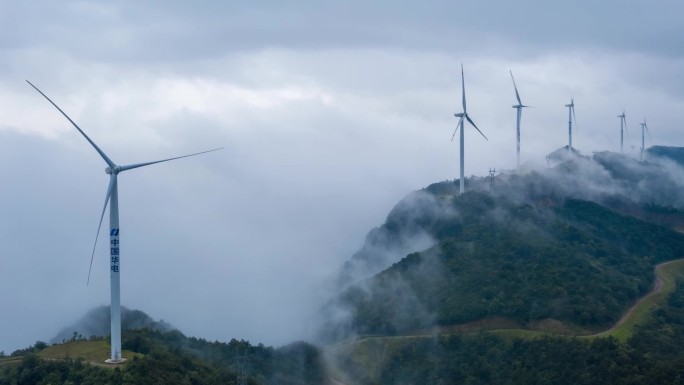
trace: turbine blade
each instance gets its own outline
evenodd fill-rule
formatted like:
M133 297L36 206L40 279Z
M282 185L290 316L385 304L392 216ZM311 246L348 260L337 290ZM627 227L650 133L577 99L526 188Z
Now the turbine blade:
M132 169L146 166L158 163L184 158L198 155L223 149L225 147L217 148L196 153L175 157L161 160L142 163L128 165L120 166L118 171L120 172Z
M487 141L488 139L479 129L468 115L465 115L465 117L472 126L473 124L473 126Z
M465 113L467 112L466 105L466 98L465 89L464 78L463 65L461 62L462 76L462 101L463 113Z
M106 162L110 168L114 168L115 166L114 162L95 144L69 116L48 97L40 90L37 87L27 80L25 81L30 85L43 96L65 117L69 120L72 124L85 138L94 148Z
M106 194L106 196L103 208L99 222L95 240L91 256L87 284L88 286L91 273L94 256L95 251L103 219L113 188L116 182L116 174L111 174L110 180Z
M573 119L574 124L575 128L576 132L577 130L577 126L575 113L574 102L573 100L571 107Z
M462 114L461 116L458 123L456 128L452 136L451 140L452 142L454 138L459 129L464 118L464 117Z
M513 81L515 92L518 103L518 104L522 106L522 104L517 88L514 78L512 74L512 71L509 70L511 77ZM528 106L524 106L522 107L526 107Z

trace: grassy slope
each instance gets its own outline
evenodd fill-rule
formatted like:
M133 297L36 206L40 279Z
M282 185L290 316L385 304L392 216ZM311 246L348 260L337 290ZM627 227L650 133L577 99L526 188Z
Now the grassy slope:
M663 286L661 290L652 295L648 295L638 302L625 320L609 330L589 337L606 337L611 336L616 338L621 341L625 341L632 336L635 326L644 322L650 313L660 305L662 305L667 298L676 288L676 283L681 281L684 276L684 258L659 265L656 269L656 274L663 282Z
M68 342L61 344L50 346L38 353L39 357L45 359L73 359L80 358L93 364L100 364L109 367L114 365L105 365L104 361L110 357L110 344L105 340L96 340L88 341L82 340ZM141 355L139 354L124 350L122 356L127 359L131 359L135 355Z
M22 361L23 357L8 357L0 359L0 368L7 366L20 364Z

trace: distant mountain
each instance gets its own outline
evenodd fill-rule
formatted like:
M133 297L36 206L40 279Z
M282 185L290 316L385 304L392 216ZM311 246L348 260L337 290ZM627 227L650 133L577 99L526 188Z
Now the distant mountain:
M486 178L469 179L468 192L459 196L454 182L441 182L410 194L393 209L384 224L370 233L363 248L344 266L340 278L342 293L330 301L322 312L326 321L322 334L329 341L358 334L395 335L495 318L524 328L551 328L559 332L578 333L600 330L615 322L631 303L652 286L654 264L684 255L684 235L671 230L673 225L684 224L684 169L672 162L655 157L644 163L619 154L604 152L588 157L577 156L554 167L519 175L512 173L497 176L491 184Z
M681 165L684 165L684 147L658 146L652 146L646 150L647 156L650 157L655 157L666 158L671 160Z
M575 148L571 148L567 145L566 145L550 153L546 156L547 161L552 162L555 164L571 160L578 157L582 157L581 153Z
M110 335L110 306L100 306L90 311L80 319L73 324L64 328L54 337L49 342L56 343L76 338L80 336L87 339L93 336L101 337ZM125 307L121 307L122 325L122 329L141 329L145 328L164 332L176 329L170 324L162 320L156 321L145 313L139 310L132 310Z

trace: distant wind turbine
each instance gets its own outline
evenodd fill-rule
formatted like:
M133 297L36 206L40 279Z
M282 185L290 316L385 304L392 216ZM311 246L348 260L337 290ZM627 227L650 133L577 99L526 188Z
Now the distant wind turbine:
M522 104L512 72L509 69L513 83L517 101L519 103L516 105L511 106L517 110L516 133L516 168L519 172L520 166L520 124L521 120L522 108L530 107Z
M650 139L651 135L646 122L646 120L644 117L644 122L640 124L641 128L642 140L640 156L640 160L644 160L645 142L645 132L647 132L649 136Z
M119 363L125 360L121 356L121 321L120 298L120 235L118 207L117 175L121 172L154 164L201 154L222 149L218 148L182 156L143 163L119 166L114 163L81 129L73 120L39 89L27 80L27 82L56 108L82 135L99 154L107 165L105 172L110 175L110 179L96 235L95 242L91 256L88 280L89 281L95 250L104 215L108 204L110 205L110 273L111 295L111 358L104 362L110 363Z
M569 108L569 113L569 137L568 148L568 152L572 152L572 125L574 121L576 126L575 110L574 105L574 98L571 98L571 103L564 106Z
M453 141L454 137L460 127L460 193L462 194L464 191L464 125L465 127L464 120L466 120L487 140L488 140L486 136L482 133L469 116L467 112L466 103L466 98L464 80L463 66L461 63L462 75L462 102L463 112L454 114L454 116L460 118L451 140Z
M620 137L621 153L623 153L624 133L625 132L627 127L626 122L625 112L623 109L622 114L621 114L616 117L620 118Z

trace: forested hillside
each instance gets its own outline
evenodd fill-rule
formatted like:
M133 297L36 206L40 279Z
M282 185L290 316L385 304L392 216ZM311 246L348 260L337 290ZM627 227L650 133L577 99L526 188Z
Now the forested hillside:
M435 336L430 338L395 339L370 339L340 347L332 357L338 376L351 384L467 384L472 385L501 384L608 385L656 385L681 384L684 379L684 350L680 349L684 342L684 286L680 276L679 284L665 305L653 313L647 322L637 327L634 335L625 344L613 338L599 338L541 337L529 339L505 337L494 334L475 334Z
M0 361L0 385L29 384L91 384L96 385L127 384L237 384L239 379L246 384L290 384L295 385L322 384L324 379L324 367L318 349L306 343L295 343L277 349L260 345L252 345L246 341L233 340L228 343L212 342L201 339L187 337L178 331L164 332L147 329L124 330L123 339L123 350L137 353L124 364L114 367L107 367L101 364L104 359L89 363L75 356L64 359L41 359L41 350L50 349L45 343L37 343L35 347L17 352L11 357Z
M350 315L346 322L336 325L325 331L330 339L343 338L353 334L368 335L386 335L405 334L437 326L442 327L490 318L505 318L522 328L537 327L540 322L556 321L557 331L567 333L585 333L606 328L615 322L631 303L648 291L653 283L653 268L657 263L684 255L684 236L665 227L618 214L596 203L568 199L557 207L541 208L525 204L519 205L498 202L486 193L468 193L453 201L453 210L460 212L453 220L435 225L433 233L439 236L438 244L422 252L409 255L374 277L346 290L328 306L335 309L348 309Z
M345 265L340 280L342 292L324 307L322 314L326 321L321 333L325 340L334 341L356 335L388 335L407 334L436 327L446 327L487 319L496 319L509 326L535 329L552 327L554 331L569 334L585 334L606 328L616 321L629 305L649 290L654 283L653 268L657 263L684 256L684 236L673 229L684 222L682 189L684 170L671 160L641 162L613 153L597 153L592 158L578 157L550 168L521 175L505 174L495 178L469 179L466 194L458 195L456 182L448 181L434 184L409 195L392 210L384 224L370 233L363 248Z
M522 174L508 173L492 178L468 178L466 194L458 195L456 180L437 183L408 195L392 211L384 224L370 232L362 249L344 266L340 281L341 292L323 308L322 338L332 342L327 353L333 376L348 384L679 384L684 382L684 278L679 269L671 292L653 311L643 313L619 339L591 334L612 327L634 302L655 287L654 265L684 257L684 189L683 149L679 148L651 149L645 163L613 153L596 153L592 158L576 155L552 167Z

